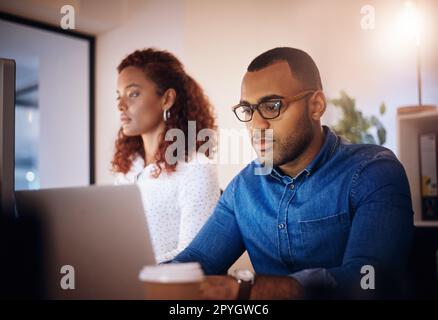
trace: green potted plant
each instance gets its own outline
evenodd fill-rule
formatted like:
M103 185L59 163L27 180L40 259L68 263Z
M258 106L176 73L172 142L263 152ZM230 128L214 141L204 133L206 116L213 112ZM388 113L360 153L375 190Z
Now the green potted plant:
M342 113L342 118L332 128L337 134L343 136L351 142L356 143L376 144L383 145L386 140L386 130L380 120L375 116L368 117L364 116L362 112L356 109L355 99L351 98L348 94L341 90L339 98L331 99L328 102L341 109ZM386 105L382 102L379 109L380 116L384 114L386 110ZM371 133L373 128L375 128L375 134Z

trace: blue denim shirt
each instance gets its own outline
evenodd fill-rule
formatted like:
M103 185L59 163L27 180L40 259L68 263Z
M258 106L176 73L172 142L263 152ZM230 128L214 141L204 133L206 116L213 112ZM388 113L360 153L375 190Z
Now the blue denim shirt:
M175 258L174 262L198 261L207 274L223 274L246 249L257 273L275 275L293 275L304 285L321 284L345 287L358 287L363 276L360 269L365 265L370 265L379 270L385 270L390 273L401 269L406 265L413 229L413 216L409 186L404 169L393 153L384 147L374 145L350 144L324 126L325 140L319 153L303 171L293 178L274 168L269 175L254 175L258 163L253 162L243 169L228 185L210 218L189 246Z

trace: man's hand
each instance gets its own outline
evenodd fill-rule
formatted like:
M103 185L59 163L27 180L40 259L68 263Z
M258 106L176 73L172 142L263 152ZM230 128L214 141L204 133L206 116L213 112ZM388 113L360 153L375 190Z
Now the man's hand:
M206 276L204 280L201 284L201 298L207 300L235 300L238 294L239 285L234 277L230 276Z
M285 276L272 276L256 275L255 281L251 293L250 300L278 300L299 299L303 298L303 289L295 279ZM237 297L239 289L239 285L236 279L231 276L207 276L201 285L201 291L202 299L211 300L235 300Z
M294 278L286 276L276 276L256 275L255 282L251 291L250 300L291 300L302 299L304 296L304 290L302 286Z

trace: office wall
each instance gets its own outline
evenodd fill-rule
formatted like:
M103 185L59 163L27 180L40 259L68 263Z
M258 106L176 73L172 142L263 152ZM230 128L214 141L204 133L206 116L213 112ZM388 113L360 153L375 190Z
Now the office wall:
M397 106L417 103L415 46L413 40L396 32L395 23L403 4L402 0L365 1L333 0L329 1L309 0L280 0L274 1L252 0L238 0L206 1L198 0L169 1L148 1L127 9L128 20L123 26L97 36L97 183L110 183L112 179L108 171L113 139L118 126L118 119L114 98L116 77L115 68L123 55L141 47L154 46L172 51L182 60L188 70L203 86L216 108L219 126L226 129L238 129L243 128L230 111L230 107L238 101L240 92L240 82L246 67L257 54L276 46L290 46L303 49L310 53L319 66L326 94L330 98L337 97L341 89L356 99L357 106L366 115L377 114L381 102L385 102L388 109L382 119L387 131L387 146L396 152L396 125L395 118ZM433 53L438 51L438 2L431 0L420 1L424 9L426 21L422 50L423 60L423 102L438 104L438 58ZM363 30L361 26L361 9L364 4L375 6L375 29ZM243 167L243 164L219 165L220 183L224 188L232 177ZM340 112L330 105L323 121L328 124L335 124Z

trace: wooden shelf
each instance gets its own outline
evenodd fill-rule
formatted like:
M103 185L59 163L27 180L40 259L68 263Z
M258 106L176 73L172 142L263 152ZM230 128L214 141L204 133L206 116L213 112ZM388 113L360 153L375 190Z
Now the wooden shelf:
M414 220L414 225L418 227L438 227L438 221L432 221L418 220Z
M406 171L410 186L414 215L414 222L415 226L430 227L438 227L438 221L426 221L422 219L421 208L420 177L419 141L419 135L425 133L438 132L438 111L426 111L422 112L405 114L399 114L397 117L397 136L398 156Z
M426 117L427 118L431 120L438 118L438 111L429 111L425 112L408 114L402 114L398 115L398 119L401 121L408 120L417 120L424 121Z

